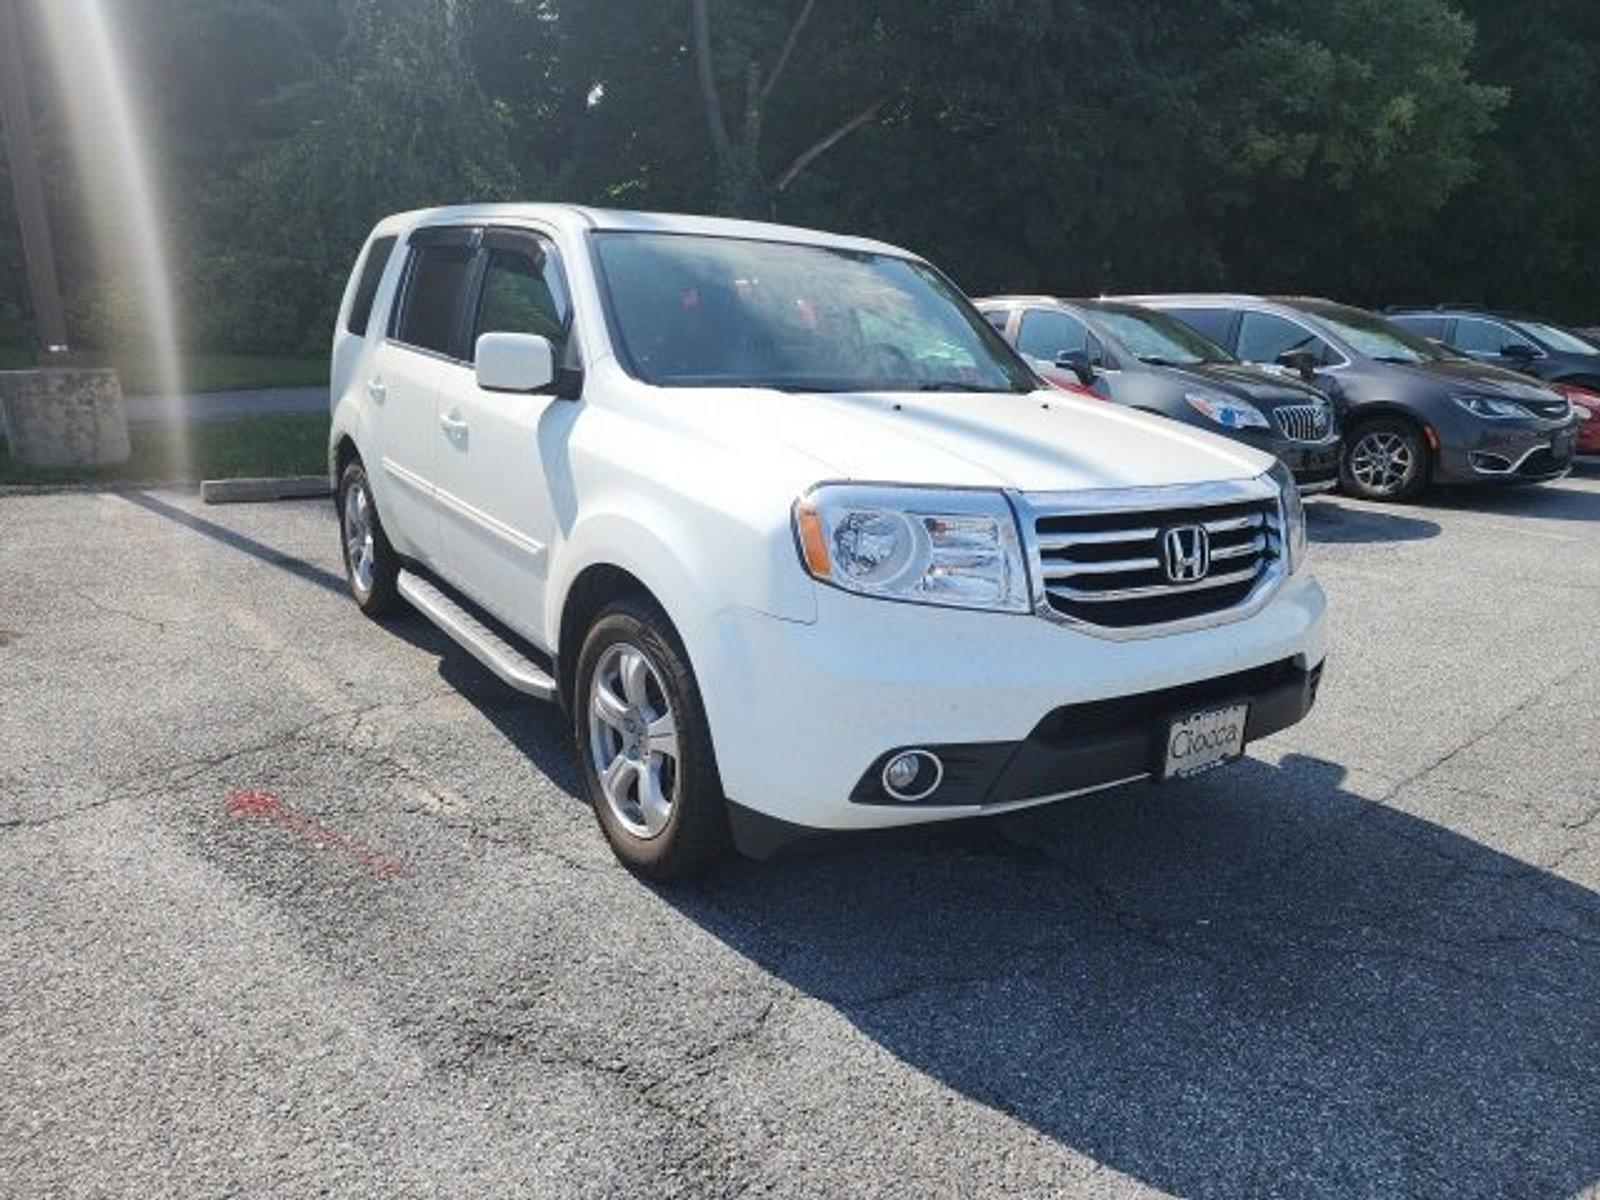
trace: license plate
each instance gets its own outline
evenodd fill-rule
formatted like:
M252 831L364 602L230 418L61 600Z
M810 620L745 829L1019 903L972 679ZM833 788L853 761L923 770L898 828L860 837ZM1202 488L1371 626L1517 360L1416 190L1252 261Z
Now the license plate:
M1202 711L1173 719L1168 727L1164 753L1162 776L1168 779L1193 776L1236 759L1243 754L1248 704L1238 704L1222 708Z

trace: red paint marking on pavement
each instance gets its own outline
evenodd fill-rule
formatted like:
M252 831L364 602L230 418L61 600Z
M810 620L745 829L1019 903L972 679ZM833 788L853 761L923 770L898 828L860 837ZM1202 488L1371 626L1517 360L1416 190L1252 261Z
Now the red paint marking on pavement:
M372 868L379 878L392 879L405 874L405 864L350 839L324 823L299 813L268 792L241 789L228 792L223 808L231 816L269 821L326 847L344 852Z

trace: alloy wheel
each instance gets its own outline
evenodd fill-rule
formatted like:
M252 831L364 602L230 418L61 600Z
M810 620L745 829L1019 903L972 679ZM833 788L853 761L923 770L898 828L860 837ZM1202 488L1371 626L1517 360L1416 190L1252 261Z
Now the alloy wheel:
M355 589L363 598L373 590L376 555L372 504L364 482L359 482L347 488L344 500L344 540L346 560Z
M679 773L679 744L675 717L660 675L643 650L627 641L608 646L594 668L589 685L588 723L591 757L603 795L614 818L633 836L643 839L655 838L668 826L676 799Z
M1349 473L1364 487L1379 493L1387 493L1399 490L1415 466L1415 451L1407 440L1399 434L1388 430L1373 430L1364 434L1350 450Z

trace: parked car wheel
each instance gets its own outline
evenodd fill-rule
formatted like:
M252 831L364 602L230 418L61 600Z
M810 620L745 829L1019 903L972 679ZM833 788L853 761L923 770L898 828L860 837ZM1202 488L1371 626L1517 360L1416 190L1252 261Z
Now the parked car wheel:
M398 609L400 602L397 587L400 565L398 557L384 532L364 466L354 461L345 470L340 480L338 505L341 527L341 540L348 587L355 602L367 616L377 618L389 615Z
M591 627L578 658L572 708L574 738L588 798L615 853L631 870L663 881L693 876L726 855L730 843L725 804L706 717L693 671L664 613L649 601L629 598L605 608Z
M1363 499L1401 501L1415 499L1428 482L1428 451L1420 431L1415 425L1401 418L1385 417L1362 423L1347 433L1340 465L1341 487L1346 493Z

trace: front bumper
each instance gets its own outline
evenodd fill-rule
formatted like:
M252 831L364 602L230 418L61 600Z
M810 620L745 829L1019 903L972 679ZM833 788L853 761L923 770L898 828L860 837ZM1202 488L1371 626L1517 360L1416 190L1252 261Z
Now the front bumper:
M1576 448L1578 423L1574 418L1563 421L1490 421L1469 419L1438 430L1440 442L1433 478L1438 483L1524 483L1556 479L1570 472Z
M936 821L1016 808L1149 772L1150 723L1141 717L1124 725L1111 743L1079 740L1102 715L1075 706L1144 701L1152 694L1220 684L1230 697L1239 695L1239 678L1260 667L1289 673L1244 689L1263 706L1253 710L1248 736L1260 736L1303 715L1277 698L1279 684L1310 700L1303 683L1323 661L1325 598L1315 579L1304 571L1288 580L1265 606L1246 618L1182 633L1119 642L1031 615L982 613L865 599L818 585L818 618L813 624L785 621L744 609L724 610L692 649L726 794L735 804L795 826L817 829L862 829ZM896 747L1010 746L981 756L992 770L975 783L911 804L864 803L856 789Z
M1308 670L1291 657L1264 666L1182 686L1100 701L1065 705L1047 714L1023 741L898 747L883 754L861 777L850 797L854 803L913 807L929 803L971 805L988 808L1085 793L1136 780L1160 776L1168 722L1177 715L1240 703L1248 704L1245 743L1273 734L1302 720L1314 704L1324 665L1319 662ZM912 748L934 756L944 766L936 787L924 800L898 800L882 786L882 769L897 755Z
M1231 437L1267 454L1274 455L1291 471L1302 494L1313 494L1329 490L1337 484L1341 438L1337 431L1321 441L1311 442L1289 439L1277 434L1254 430L1227 433Z

